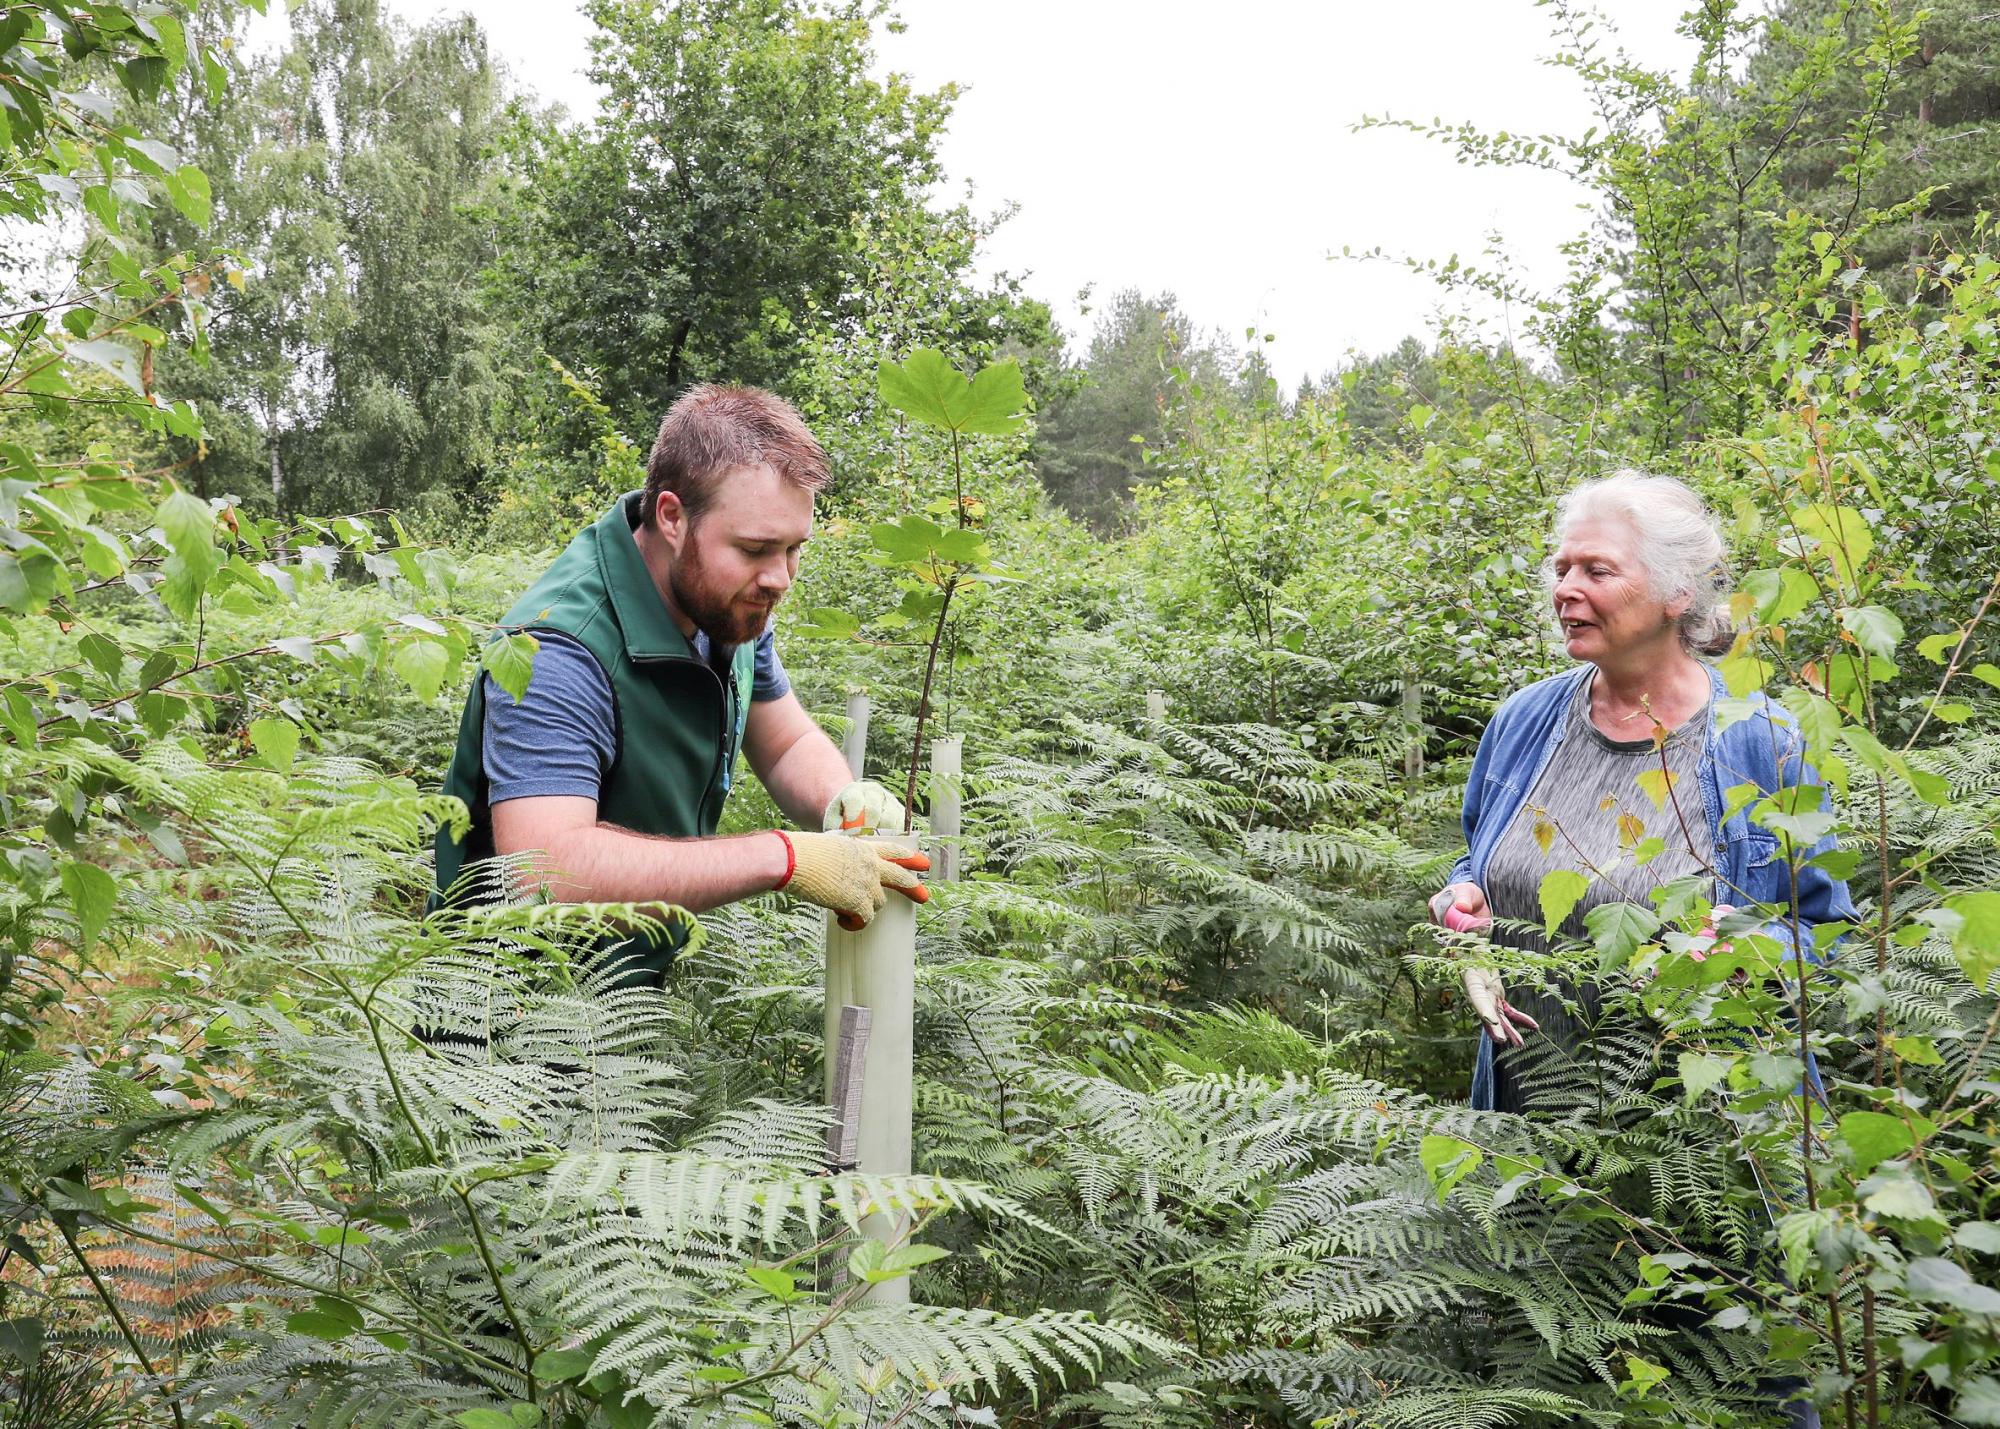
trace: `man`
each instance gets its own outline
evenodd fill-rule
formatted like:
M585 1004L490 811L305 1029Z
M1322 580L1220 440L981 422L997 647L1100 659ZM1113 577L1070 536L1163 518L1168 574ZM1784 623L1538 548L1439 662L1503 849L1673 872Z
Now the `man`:
M848 928L865 926L891 889L923 903L926 857L883 841L826 832L714 836L740 750L786 816L812 829L901 828L904 808L882 785L853 780L841 754L793 695L772 643L771 613L792 582L812 524L814 493L827 482L826 458L794 408L759 389L703 385L681 396L667 413L649 458L647 481L579 535L502 621L504 629L533 631L539 640L530 687L518 703L483 675L470 689L444 791L463 799L473 818L467 838L437 837L439 895L475 899L477 879L459 880L468 863L495 855L526 855L517 882L557 900L675 904L696 912L780 888L833 910ZM657 979L678 947L632 939L616 951Z

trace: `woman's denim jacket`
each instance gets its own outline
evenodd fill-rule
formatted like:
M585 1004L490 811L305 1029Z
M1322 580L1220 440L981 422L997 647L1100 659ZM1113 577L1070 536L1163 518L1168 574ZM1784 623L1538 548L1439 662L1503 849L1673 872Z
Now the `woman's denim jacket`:
M1718 730L1713 705L1697 777L1718 876L1712 901L1737 905L1791 902L1791 872L1776 835L1750 822L1748 802L1724 820L1725 790L1749 781L1768 793L1782 787L1821 782L1804 760L1802 738L1787 714L1760 695L1752 696L1753 713ZM1484 884L1487 861L1562 742L1571 699L1595 667L1584 663L1576 669L1532 684L1504 701L1481 737L1464 796L1462 822L1469 849L1451 871L1451 881ZM1798 916L1802 926L1856 917L1847 886L1821 869L1802 864L1798 871ZM1493 1044L1483 1029L1473 1081L1472 1106L1491 1109ZM1775 921L1765 931L1792 948L1790 920ZM1711 667L1709 671L1717 703L1728 697L1721 675ZM1830 834L1810 849L1815 855L1836 845Z

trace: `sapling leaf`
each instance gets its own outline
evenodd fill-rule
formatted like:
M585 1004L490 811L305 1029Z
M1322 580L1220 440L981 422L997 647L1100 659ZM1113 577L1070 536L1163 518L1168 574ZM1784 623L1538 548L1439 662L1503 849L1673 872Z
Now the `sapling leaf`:
M1783 692L1782 703L1797 725L1809 749L1816 751L1830 747L1839 738L1842 722L1838 709L1825 697L1806 689L1794 687Z
M942 527L920 516L906 514L895 522L874 523L869 529L872 544L893 562L906 565L922 565L930 561L944 532Z
M415 639L402 644L391 662L393 671L408 683L416 694L426 702L436 698L451 663L449 654L442 643L427 639Z
M173 489L160 503L154 517L171 550L187 555L200 547L212 546L215 521L214 514L208 503L183 490Z
M1814 543L1814 553L1828 561L1841 584L1852 593L1860 590L1860 573L1874 545L1873 535L1865 516L1852 508L1819 503L1795 509L1792 514L1792 522L1801 535Z
M946 560L961 564L976 566L984 565L990 557L988 542L982 533L971 529L954 529L943 532L934 544L938 555Z
M1936 1216L1936 1205L1933 1193L1923 1184L1900 1171L1896 1174L1884 1174L1871 1177L1856 1188L1856 1192L1865 1208L1880 1216L1909 1221L1923 1221Z
M977 435L1006 435L1018 430L1025 420L1020 415L1028 402L1019 365L1014 359L1007 359L982 368L973 379L955 414L959 431Z
M847 639L856 634L862 625L859 618L845 611L831 607L814 607L808 613L808 619L793 628L793 633L806 638L821 639Z
M2000 893L1988 891L1966 894L1945 899L1945 910L1957 919L1957 925L1950 930L1953 952L1966 976L1975 988L1983 991L2000 967Z
M482 1407L462 1411L456 1415L453 1422L465 1429L518 1429L517 1422L510 1413L495 1409Z
M1433 1134L1424 1136L1419 1146L1420 1163L1438 1197L1440 1205L1445 1203L1453 1187L1479 1167L1484 1158L1483 1153L1469 1143L1454 1137Z
M1678 1077L1683 1087L1685 1099L1690 1105L1719 1085L1727 1076L1731 1068L1739 1059L1735 1057L1725 1058L1702 1052L1683 1052L1678 1055L1677 1064Z
M851 1277L857 1280L870 1281L875 1273L880 1270L885 1254L885 1248L879 1241L863 1240L851 1251L848 1262L848 1270Z
M1569 869L1556 869L1543 876L1538 891L1538 898L1543 915L1545 930L1552 938L1589 889L1591 881L1583 874Z
M197 229L207 229L212 219L212 196L209 181L203 171L192 165L182 165L166 179L165 186L170 200L178 211Z
M904 363L883 362L878 371L878 393L883 403L926 425L966 435L1003 435L1018 431L1024 420L1019 414L1028 402L1018 364L1011 359L985 367L969 382L941 352L920 347Z
M342 1318L317 1310L293 1312L286 1320L286 1329L291 1333L298 1334L325 1341L337 1341L355 1333L357 1327Z
M1791 1212L1777 1221L1778 1242L1785 1255L1787 1274L1794 1283L1802 1279L1809 1265L1818 1237L1833 1225L1833 1217L1829 1211L1818 1209Z
M949 1256L950 1252L942 1247L924 1244L909 1244L892 1249L883 1259L881 1270L898 1275L907 1275L921 1266Z
M1603 904L1586 912L1584 922L1600 954L1601 965L1608 967L1624 962L1661 927L1661 919L1653 910L1641 904L1620 900Z
M1776 1091L1788 1091L1802 1081L1799 1059L1795 1055L1767 1052L1753 1053L1748 1062L1749 1070L1758 1083L1768 1089Z
M534 1379L545 1382L556 1382L583 1378L596 1358L592 1352L577 1348L547 1350L536 1356L532 1368Z
M1951 650L1955 648L1962 638L1963 631L1953 630L1926 636L1918 642L1917 649L1920 655L1935 664L1943 664L1947 662Z
M1779 569L1754 571L1741 582L1742 589L1754 598L1756 619L1763 625L1781 625L1803 610L1817 595L1819 589L1808 573L1795 566L1787 566Z
M1960 1310L1983 1315L2000 1315L2000 1290L1976 1283L1965 1269L1953 1261L1942 1257L1921 1257L1909 1261L1906 1274L1907 1288L1912 1297L1946 1304Z
M59 878L79 923L79 952L87 954L108 922L117 902L117 884L109 873L94 864L79 861L64 864Z
M1760 826L1791 840L1798 847L1810 846L1832 832L1838 821L1836 815L1819 807L1825 795L1817 786L1801 785L1781 789L1761 800L1751 811L1751 820Z
M1843 627L1863 649L1872 655L1885 659L1892 658L1904 635L1903 622L1892 612L1881 605L1844 608L1840 614Z
M118 643L92 631L78 641L77 651L109 681L117 682L121 676L125 660L124 650Z
M539 640L531 632L519 632L494 639L484 647L481 657L481 666L517 705L521 702L531 683L534 658L539 649Z
M786 1271L772 1267L748 1267L744 1272L746 1277L767 1294L784 1304L801 1297L794 1277Z
M90 363L112 374L135 394L144 396L145 388L138 356L131 348L110 339L94 339L69 343L66 351L67 355Z
M34 1317L21 1317L0 1321L0 1357L10 1360L24 1368L32 1368L41 1359L45 1338L43 1321Z
M338 1297L321 1295L313 1297L314 1308L322 1314L346 1324L353 1330L363 1329L365 1322L362 1313L352 1302Z
M1885 1039L1889 1048L1900 1062L1910 1065L1923 1065L1940 1066L1944 1065L1942 1056L1931 1038L1909 1034L1892 1034Z
M1635 782L1657 810L1665 810L1669 795L1678 781L1678 773L1664 768L1649 768L1635 776Z
M1910 1126L1903 1118L1882 1112L1858 1111L1843 1114L1839 1120L1839 1139L1853 1158L1855 1175L1867 1175L1882 1161L1901 1155L1912 1147L1914 1139Z
M1775 671L1772 665L1754 655L1746 645L1723 656L1716 664L1731 695L1741 698L1761 689L1768 683Z
M1965 1223L1956 1227L1953 1232L1953 1242L1961 1248L1981 1254L2000 1254L2000 1223L1979 1221Z
M954 425L947 399L954 388L965 386L967 382L942 353L933 349L918 348L902 363L883 361L878 369L878 395L886 405L923 424L948 430Z
M1645 1398L1662 1382L1671 1376L1671 1371L1665 1367L1646 1360L1635 1354L1628 1352L1625 1357L1627 1377L1616 1389L1621 1396Z
M253 721L249 727L248 732L252 745L261 761L278 773L290 774L302 734L299 727L290 720L276 717L266 717Z

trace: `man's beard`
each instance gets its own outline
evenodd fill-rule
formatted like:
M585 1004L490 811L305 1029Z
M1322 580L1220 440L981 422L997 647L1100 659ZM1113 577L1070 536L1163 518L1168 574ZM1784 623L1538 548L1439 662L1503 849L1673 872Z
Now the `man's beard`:
M733 646L755 640L762 634L770 613L770 607L745 614L728 596L719 597L701 580L706 571L691 540L684 549L683 559L674 561L669 573L672 596L681 613L687 617L717 645Z

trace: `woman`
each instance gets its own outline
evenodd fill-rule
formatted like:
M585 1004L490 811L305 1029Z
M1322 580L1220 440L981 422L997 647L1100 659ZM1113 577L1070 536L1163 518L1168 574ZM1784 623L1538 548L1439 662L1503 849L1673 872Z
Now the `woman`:
M1583 872L1591 884L1560 931L1578 938L1589 909L1618 900L1646 903L1653 889L1690 874L1710 878L1718 917L1736 903L1790 903L1792 872L1775 835L1751 823L1746 807L1725 816L1724 791L1748 780L1767 791L1818 780L1803 761L1800 736L1781 712L1757 697L1753 714L1718 728L1716 703L1727 695L1720 674L1696 657L1726 651L1732 637L1724 546L1716 524L1698 496L1677 480L1625 471L1575 488L1558 504L1551 574L1554 612L1566 650L1580 668L1530 685L1503 703L1480 740L1463 803L1467 852L1430 906L1434 920L1468 928L1499 918L1542 922L1539 892L1545 874L1560 867ZM1483 1029L1471 1096L1474 1108L1525 1111L1536 1103L1537 1061L1573 1062L1599 1034L1593 990L1577 989L1574 1014L1555 998L1535 992L1514 1006L1493 969L1468 967L1462 982ZM1799 925L1854 916L1846 886L1804 864L1796 872ZM1539 952L1547 946L1537 933L1507 939ZM1543 1040L1544 1058L1529 1056L1530 1035ZM1789 918L1768 931L1790 942Z

